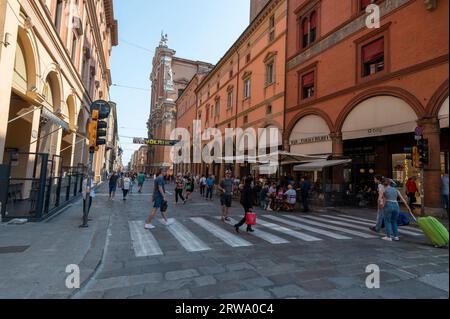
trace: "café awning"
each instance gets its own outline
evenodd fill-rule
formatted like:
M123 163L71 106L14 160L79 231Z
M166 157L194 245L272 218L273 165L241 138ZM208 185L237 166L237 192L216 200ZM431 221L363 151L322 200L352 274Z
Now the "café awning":
M297 164L304 163L321 160L325 160L330 156L328 155L318 156L314 156L302 154L298 154L282 151L278 151L267 155L259 156L259 163L266 163L278 161L277 162L281 165Z
M350 159L343 159L341 160L326 160L316 161L304 164L298 165L294 167L294 171L307 172L323 171L324 168L333 167L347 164L352 162L352 160Z
M70 132L71 131L68 123L67 123L56 115L45 108L43 108L41 114L41 116L45 118L54 124L58 126L61 126L66 132Z

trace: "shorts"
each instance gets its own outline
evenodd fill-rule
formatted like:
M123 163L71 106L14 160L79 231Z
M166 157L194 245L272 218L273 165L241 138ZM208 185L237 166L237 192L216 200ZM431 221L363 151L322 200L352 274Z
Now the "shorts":
M115 192L117 187L116 185L110 185L109 188L110 193L111 192Z
M138 183L138 186L141 187L142 187L144 183Z
M225 207L230 208L232 205L232 196L228 194L222 194L221 197L221 205L223 206L227 206Z
M164 200L164 198L162 197L156 197L154 200L154 206L153 206L154 208L159 209L163 206Z

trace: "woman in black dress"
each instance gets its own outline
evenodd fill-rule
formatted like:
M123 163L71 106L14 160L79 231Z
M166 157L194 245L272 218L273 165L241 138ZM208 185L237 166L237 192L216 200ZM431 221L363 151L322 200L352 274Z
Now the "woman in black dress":
M244 217L239 223L235 225L236 232L239 233L239 231L240 227L246 223L246 217L247 213L252 212L253 206L253 192L251 186L253 179L249 177L245 180L244 186L242 191L241 189L241 198L240 202L244 209ZM254 232L251 225L247 225L247 232Z

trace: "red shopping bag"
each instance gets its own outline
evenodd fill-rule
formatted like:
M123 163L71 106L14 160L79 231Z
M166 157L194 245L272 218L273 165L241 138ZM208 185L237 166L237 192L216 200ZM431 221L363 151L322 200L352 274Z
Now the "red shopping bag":
M246 215L246 224L251 226L256 225L256 218L257 220L256 214L252 212L248 212Z

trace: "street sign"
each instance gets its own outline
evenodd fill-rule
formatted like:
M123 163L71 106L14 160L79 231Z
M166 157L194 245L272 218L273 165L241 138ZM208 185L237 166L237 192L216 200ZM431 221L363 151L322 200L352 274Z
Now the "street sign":
M417 136L421 136L419 137L423 136L423 128L421 127L417 127L415 130L415 135Z
M100 118L108 118L111 111L111 107L109 103L103 100L96 100L98 101L94 101L91 105L90 108L91 114L94 110L98 110Z
M173 140L153 139L138 138L134 138L133 140L133 144L147 145L156 146L174 146L181 142L179 141Z

